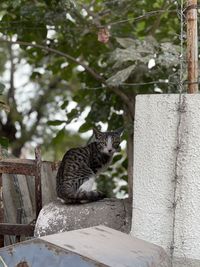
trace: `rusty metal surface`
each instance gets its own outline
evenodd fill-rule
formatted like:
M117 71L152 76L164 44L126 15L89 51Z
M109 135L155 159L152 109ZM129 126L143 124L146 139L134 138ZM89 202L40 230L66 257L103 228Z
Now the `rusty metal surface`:
M16 267L30 267L32 266L28 265L29 264L25 261L21 261L23 262L18 263Z
M17 235L16 240L20 241L20 235L31 236L33 235L33 226L29 225L9 224L11 225L1 224L4 222L3 191L2 174L8 173L9 174L22 174L26 175L35 176L35 198L36 220L42 207L42 200L41 177L41 171L42 165L41 152L38 146L35 150L35 160L19 159L4 159L0 158L0 234L1 232L0 239L0 247L3 247L4 243L4 235ZM21 223L21 218L20 221L18 219L18 223Z
M94 227L83 229L51 235L39 238L42 240L49 242L61 248L69 250L83 256L91 259L97 262L113 267L145 267L149 266L154 267L169 267L170 265L168 256L162 248L153 244L144 241L130 236L110 228L103 226Z
M0 173L8 173L13 174L11 173L18 174L31 175L35 175L36 165L35 167L35 162L34 160L10 159L4 159L0 160Z
M60 165L60 161L58 162L50 162L52 170L53 171L57 171ZM44 160L43 162L45 162Z
M188 0L187 3L186 13L187 23L187 54L188 74L188 93L197 93L198 91L198 37L197 16L197 0Z
M32 240L16 244L17 245L6 247L0 250L0 256L8 267L43 267L41 266L48 267L56 267L54 266L63 267L67 267L65 266L74 267L106 267L106 265L95 262L87 258L65 249L56 246L47 242L38 239L36 240ZM1 260L0 265L1 267Z
M15 235L22 236L20 235L27 236L33 236L34 232L34 225L28 224L14 224L4 223L0 223L0 233L2 233L4 235Z

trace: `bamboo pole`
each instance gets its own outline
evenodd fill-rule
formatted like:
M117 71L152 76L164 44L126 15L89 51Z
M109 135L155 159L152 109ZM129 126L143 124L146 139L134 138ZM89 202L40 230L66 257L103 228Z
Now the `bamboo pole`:
M2 173L0 173L0 223L3 223L4 221L4 212L3 197L3 186ZM0 248L4 246L4 236L0 234ZM0 148L0 160L2 159L1 154L1 145Z
M188 93L197 93L198 91L198 43L197 22L197 0L188 0L187 2L187 6L186 10L187 12L186 16L187 20L187 54L188 74Z

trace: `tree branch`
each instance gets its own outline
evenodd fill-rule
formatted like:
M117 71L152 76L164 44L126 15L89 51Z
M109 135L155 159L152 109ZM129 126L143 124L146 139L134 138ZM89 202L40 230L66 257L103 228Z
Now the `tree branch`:
M37 100L34 104L26 114L27 115L29 116L32 112L37 112L37 116L36 120L28 131L24 124L21 127L21 137L17 139L17 142L13 143L12 146L13 149L12 152L15 156L19 157L20 155L21 150L25 143L31 139L36 132L37 127L39 124L44 114L44 107L48 102L49 91L55 88L58 82L59 83L60 82L60 78L57 78L55 79L49 83L49 85L47 89L44 93L43 95L39 96Z
M16 116L21 126L22 122L22 115L17 109L17 105L15 97L15 85L14 81L15 71L14 56L13 52L12 43L9 44L10 64L10 87L8 91L8 96L7 94L8 101L10 108L9 116L7 117L14 118L15 118L16 121Z
M14 78L15 68L14 61L14 57L13 53L12 44L9 45L10 62L10 87L8 93L8 99L9 103L11 99L12 102L12 106L13 104L16 108L16 103L14 95L15 93Z
M11 41L0 38L0 42L6 42L12 44L18 44L24 46L29 46L39 48L43 50L51 52L66 58L74 62L78 65L80 65L85 68L86 71L91 74L92 77L106 86L107 90L109 90L118 95L127 106L128 107L131 114L133 113L133 109L132 104L127 95L117 87L113 87L108 84L107 83L104 77L99 74L94 70L88 66L88 65L81 61L75 58L68 54L53 48L52 48L38 44L21 41Z
M11 41L0 38L0 42L5 42L13 44L18 44L24 46L29 46L42 49L43 50L47 51L52 52L68 59L74 62L78 65L80 65L86 69L95 79L103 83L105 81L103 77L97 73L91 68L83 62L75 58L68 54L53 48L50 48L50 47L38 44L26 42L24 41Z
M158 12L158 15L155 21L150 30L149 35L150 35L154 36L156 31L158 28L160 24L163 13L162 12ZM168 10L172 4L170 2L169 5L167 1L164 1L162 6L161 9L162 10L164 10L164 13L168 11Z

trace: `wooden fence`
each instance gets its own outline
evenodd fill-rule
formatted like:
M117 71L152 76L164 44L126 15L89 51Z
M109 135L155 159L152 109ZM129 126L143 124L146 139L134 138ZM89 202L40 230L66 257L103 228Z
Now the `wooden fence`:
M20 236L32 236L34 229L34 222L42 206L56 199L56 192L55 190L56 182L55 178L57 173L58 163L54 163L45 161L41 161L40 153L36 151L36 160L7 159L0 160L0 246L6 245L10 244L14 242L20 241ZM3 188L3 194L1 193Z

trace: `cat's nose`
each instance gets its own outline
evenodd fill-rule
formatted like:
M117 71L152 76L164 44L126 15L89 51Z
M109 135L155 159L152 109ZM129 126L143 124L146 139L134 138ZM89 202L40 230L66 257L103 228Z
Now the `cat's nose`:
M112 149L109 149L108 152L111 153L112 151Z

